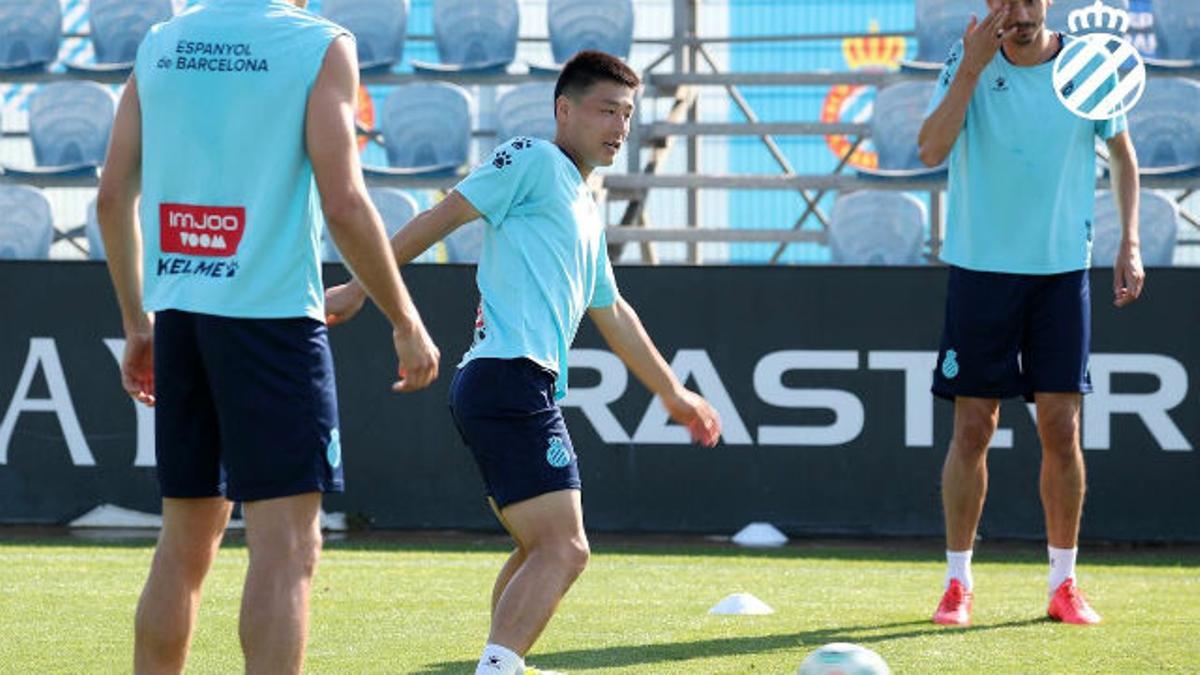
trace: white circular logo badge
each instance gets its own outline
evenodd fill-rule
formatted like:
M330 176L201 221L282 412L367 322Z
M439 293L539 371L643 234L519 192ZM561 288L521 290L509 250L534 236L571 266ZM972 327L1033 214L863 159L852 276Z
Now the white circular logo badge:
M1091 8L1071 12L1070 23L1075 39L1070 41L1056 58L1053 69L1053 85L1059 101L1074 114L1093 121L1108 120L1130 111L1141 100L1146 84L1146 68L1140 53L1123 35L1129 25L1128 14L1097 1Z

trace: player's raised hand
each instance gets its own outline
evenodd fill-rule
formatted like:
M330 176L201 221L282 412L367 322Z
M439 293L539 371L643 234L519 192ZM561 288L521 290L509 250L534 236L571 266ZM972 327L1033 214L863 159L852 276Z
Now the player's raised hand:
M325 301L326 323L332 326L344 323L352 318L361 310L367 295L360 285L352 281L348 283L334 286L327 289L325 293Z
M1113 281L1114 305L1119 308L1125 307L1135 301L1141 294L1144 285L1145 275L1139 250L1136 244L1122 244L1115 260Z
M963 37L964 48L963 53L963 65L978 75L991 61L999 50L1006 34L1005 23L1008 16L1008 8L1007 4L999 10L989 13L981 22L973 15Z
M412 392L426 387L436 379L439 367L440 353L427 332L422 322L418 318L405 329L394 329L393 334L396 353L399 360L399 380L393 384L392 390L396 392Z
M671 419L687 427L693 441L707 447L714 447L719 439L721 432L721 423L718 414L705 399L689 391L681 389L678 395L663 399Z

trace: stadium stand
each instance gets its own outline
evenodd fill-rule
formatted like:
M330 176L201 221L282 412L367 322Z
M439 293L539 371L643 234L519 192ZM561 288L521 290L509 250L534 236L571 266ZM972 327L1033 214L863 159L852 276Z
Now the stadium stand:
M1195 0L1153 0L1154 26L1158 42L1158 58L1189 61L1194 64L1200 61L1200 3Z
M89 0L89 23L95 63L65 62L66 67L77 72L111 71L128 72L132 70L139 45L146 34L153 25L170 19L174 15L171 0Z
M1141 253L1144 265L1148 267L1167 267L1173 264L1180 226L1180 211L1174 200L1161 192L1152 190L1142 190L1140 194L1139 213L1139 228ZM1121 222L1112 193L1108 191L1101 191L1097 195L1095 204L1093 250L1093 266L1100 268L1111 266L1115 258L1121 237Z
M61 42L62 10L58 0L0 0L0 71L43 70L57 58Z
M444 176L457 174L469 162L474 102L469 93L458 85L440 82L406 84L396 87L385 101L380 124L388 160L389 167L365 167L367 175L392 176Z
M352 32L356 39L360 70L366 73L389 70L403 59L406 37L409 8L409 0L324 0L322 14Z
M116 98L108 88L92 82L59 82L43 86L30 98L29 133L37 168L5 166L5 172L17 176L93 174L104 160L116 108Z
M926 215L924 205L912 195L900 192L860 191L841 195L836 201L832 210L829 237L832 260L835 264L858 265L919 265L923 263Z
M539 83L520 85L502 94L497 101L496 119L497 127L497 138L500 142L516 136L527 136L551 140L554 138L556 124L553 103L554 83Z
M54 236L54 227L50 203L39 189L18 185L0 185L0 259L48 259Z
M1180 175L1200 170L1200 112L1200 82L1183 78L1166 77L1149 79L1142 99L1129 116L1130 133L1138 155L1140 170L1143 175Z
M96 202L93 198L87 207L85 224L84 228L86 237L88 244L88 257L93 260L102 260L106 259L106 255L102 237L99 228L96 206Z
M985 0L915 0L915 27L917 42L917 54L913 60L902 62L903 67L916 70L940 70L953 44L961 38L973 14L982 19L988 12Z
M1048 9L1046 23L1050 29L1063 32L1071 32L1069 25L1069 17L1071 12L1088 8L1094 5L1095 0L1056 0ZM1105 0L1105 5L1128 12L1130 7L1129 0Z
M547 12L548 20L548 32L555 65L550 67L530 64L530 70L555 71L576 53L583 50L597 50L628 59L632 48L634 36L634 12L632 0L549 0Z
M920 161L917 139L935 88L934 82L925 81L900 82L882 89L877 94L871 119L871 137L878 153L878 169L860 168L858 172L869 176L883 178L908 178L939 175L945 172L944 167L928 168Z
M419 212L419 207L416 199L404 191L392 188L369 188L368 194L382 217L387 234L389 238L393 235ZM322 257L325 262L341 262L341 257L327 230L324 235L322 250Z
M466 224L456 230L445 239L448 262L473 264L478 262L482 247L485 222L481 218Z
M416 73L435 76L459 73L471 73L479 75L502 74L515 59L519 34L520 13L516 0L435 0L433 22L435 40L440 63L436 64L413 60L412 65Z

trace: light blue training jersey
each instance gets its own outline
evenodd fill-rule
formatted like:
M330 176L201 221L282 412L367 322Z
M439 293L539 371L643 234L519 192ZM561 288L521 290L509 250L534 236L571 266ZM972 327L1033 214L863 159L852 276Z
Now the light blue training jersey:
M144 310L174 309L239 318L309 317L324 322L323 295L319 254L323 218L305 140L305 120L309 94L331 42L346 30L282 0L205 0L170 21L153 27L139 48L135 70L142 117L142 198L139 212L143 232Z
M1053 61L1029 67L1015 66L999 51L983 72L969 105L964 124L949 156L948 212L941 260L949 264L973 270L1025 274L1052 274L1084 269L1090 266L1096 173L1095 138L1109 139L1128 128L1125 115L1097 123L1075 115L1058 100L1052 81ZM944 98L962 60L963 44L960 40L952 49L927 112L932 113ZM1094 96L1099 97L1111 89L1111 82Z
M608 255L604 226L590 189L569 157L552 142L517 137L498 146L489 159L454 188L487 220L476 278L481 298L473 345L465 355L460 366L476 358L528 358L556 373L556 399L564 397L568 387L568 351L587 308L611 306L619 296Z

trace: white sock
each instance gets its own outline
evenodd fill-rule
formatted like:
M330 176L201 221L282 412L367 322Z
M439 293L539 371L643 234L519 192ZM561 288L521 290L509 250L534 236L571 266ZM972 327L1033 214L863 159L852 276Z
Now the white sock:
M496 644L488 643L485 647L474 675L523 675L525 666L523 659L517 654L505 647Z
M947 550L946 555L948 564L947 573L945 581L945 587L948 588L952 579L958 579L968 591L973 590L973 579L971 569L972 550L960 551L953 551Z
M1069 578L1075 578L1075 567L1078 548L1064 549L1048 546L1049 561L1050 565L1049 574L1049 592L1053 593L1065 581Z

